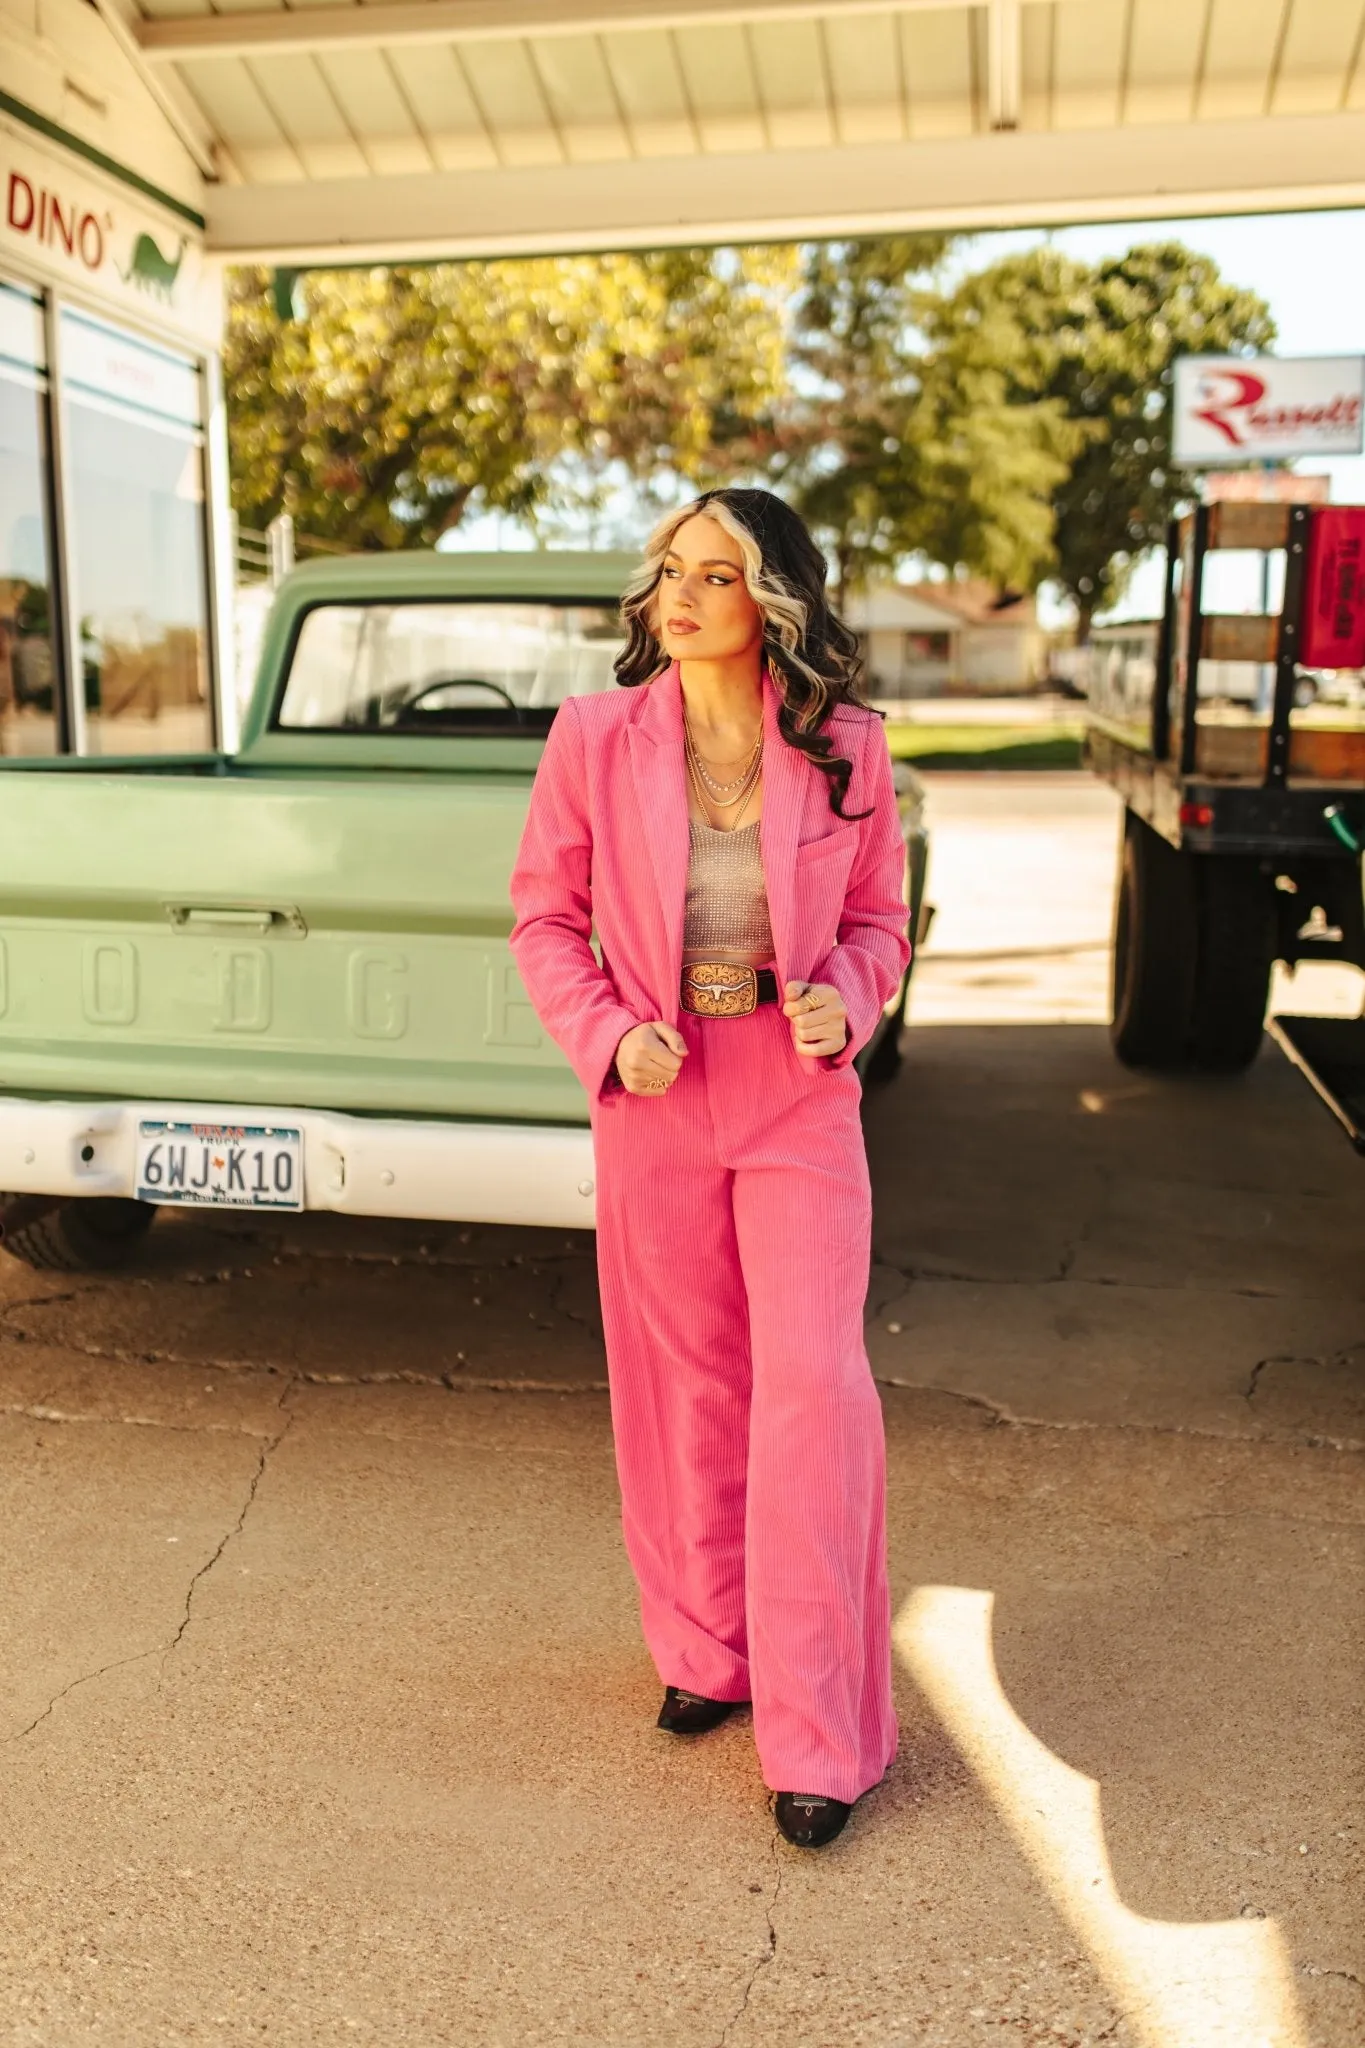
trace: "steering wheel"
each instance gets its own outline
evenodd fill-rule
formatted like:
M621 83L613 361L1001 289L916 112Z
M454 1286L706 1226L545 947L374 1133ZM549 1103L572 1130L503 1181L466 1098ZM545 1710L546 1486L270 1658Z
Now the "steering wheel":
M413 714L420 716L426 700L439 693L457 688L485 691L512 711L518 723L524 722L524 710L502 686L483 678L447 676L430 681L399 707L395 720L399 726L413 721Z

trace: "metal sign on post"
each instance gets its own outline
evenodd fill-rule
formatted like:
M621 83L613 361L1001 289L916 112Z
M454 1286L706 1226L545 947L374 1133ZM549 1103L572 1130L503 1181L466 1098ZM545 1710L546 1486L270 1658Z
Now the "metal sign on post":
M1173 459L1179 467L1219 467L1260 461L1359 454L1365 451L1365 355L1295 358L1216 356L1183 356L1174 365Z

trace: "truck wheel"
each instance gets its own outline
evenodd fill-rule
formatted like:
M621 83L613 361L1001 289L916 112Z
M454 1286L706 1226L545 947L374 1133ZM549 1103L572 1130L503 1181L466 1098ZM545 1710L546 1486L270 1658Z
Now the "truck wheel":
M1259 1051L1277 942L1274 886L1255 858L1212 856L1199 860L1199 931L1190 1044L1194 1065L1208 1072L1240 1072L1251 1064Z
M1111 1041L1117 1057L1128 1066L1173 1069L1188 1064L1195 991L1198 910L1194 857L1175 849L1132 811L1125 812L1114 943Z
M155 1206L126 1198L84 1198L67 1201L25 1219L32 1198L0 1194L0 1225L4 1226L3 1249L36 1269L66 1271L115 1268L130 1261L155 1218ZM14 1213L16 1227L9 1228L6 1219Z

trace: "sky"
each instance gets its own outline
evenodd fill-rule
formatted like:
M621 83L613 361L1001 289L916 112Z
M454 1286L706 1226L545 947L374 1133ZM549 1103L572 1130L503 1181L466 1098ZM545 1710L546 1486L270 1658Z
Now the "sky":
M1043 231L1026 229L984 233L963 242L950 261L949 276L980 268L1004 254L1047 243L1079 259L1093 261L1148 240L1177 239L1214 259L1225 278L1258 293L1267 301L1278 329L1277 355L1365 354L1365 209L1319 212L1127 222ZM1152 617L1161 609L1161 567L1155 557L1140 566L1113 617ZM458 548L533 545L531 535L493 517L466 520L449 541ZM1339 503L1365 503L1365 457L1313 461L1308 468L1332 475L1332 499ZM1235 610L1240 602L1234 574L1233 587L1220 591L1220 605ZM1046 622L1060 623L1062 612L1045 598L1040 608ZM1254 609L1255 592L1250 579L1240 599ZM1258 574L1248 562L1243 566L1247 580Z
M1263 296L1279 330L1275 351L1279 356L1365 354L1365 209L1324 212L1120 223L1043 232L1024 230L979 235L955 255L954 265L974 270L1002 255L1046 243L1088 262L1119 253L1142 241L1175 238L1212 257L1226 278ZM1365 503L1365 457L1314 460L1304 467L1332 475L1332 500L1341 503ZM1161 567L1157 559L1140 567L1114 617L1152 617L1161 608ZM1220 602L1234 609L1236 595L1220 593Z

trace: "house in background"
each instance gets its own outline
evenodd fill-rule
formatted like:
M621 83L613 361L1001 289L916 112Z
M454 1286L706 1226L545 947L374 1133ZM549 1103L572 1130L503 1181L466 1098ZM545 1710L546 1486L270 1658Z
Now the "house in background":
M942 580L912 584L878 584L851 597L844 614L862 642L868 668L870 696L886 699L921 697L947 693L986 695L1022 693L1041 686L1049 673L1049 638L1039 625L1035 600L976 580Z
M910 593L904 586L880 583L854 594L842 612L848 624L857 632L867 666L869 695L877 699L935 695L950 687L956 670L954 642L958 623L951 613Z

